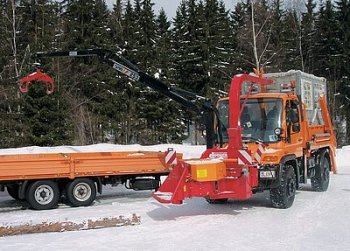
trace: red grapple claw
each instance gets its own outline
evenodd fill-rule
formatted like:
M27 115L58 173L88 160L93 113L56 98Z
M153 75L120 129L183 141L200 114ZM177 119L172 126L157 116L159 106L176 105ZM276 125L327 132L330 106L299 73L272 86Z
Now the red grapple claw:
M45 86L47 87L46 92L48 94L52 94L54 90L54 82L52 78L48 75L40 71L42 70L38 69L33 73L29 74L29 75L22 78L20 80L19 90L23 93L24 93L28 92L28 88L30 83L33 81L38 81L42 82L47 85Z

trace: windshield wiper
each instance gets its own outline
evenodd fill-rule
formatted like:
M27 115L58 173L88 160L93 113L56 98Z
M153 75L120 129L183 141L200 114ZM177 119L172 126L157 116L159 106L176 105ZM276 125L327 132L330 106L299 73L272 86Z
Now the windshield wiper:
M249 136L242 136L242 140L245 140L257 143L258 144L262 144L267 145L267 143L264 143L263 140L259 139Z

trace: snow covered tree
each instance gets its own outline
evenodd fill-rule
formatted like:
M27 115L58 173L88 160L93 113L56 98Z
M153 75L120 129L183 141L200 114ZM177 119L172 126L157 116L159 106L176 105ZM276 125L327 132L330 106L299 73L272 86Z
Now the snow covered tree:
M206 92L206 96L210 97L215 100L228 90L230 79L234 71L233 59L234 49L234 41L232 29L231 29L229 16L224 4L222 1L206 1L204 8L205 14L201 29L203 29L203 41L201 41L203 52L203 63L204 69L207 74Z
M346 124L346 131L344 132L345 138L340 133L340 138L345 139L340 143L345 144L349 144L350 132L350 111L349 113L350 81L349 79L350 73L349 59L350 55L350 33L349 29L350 25L350 2L347 0L340 0L335 2L336 14L336 26L331 28L337 31L336 40L335 39L336 44L331 45L335 47L328 56L332 58L332 62L334 62L333 67L331 70L333 72L339 72L336 76L334 85L336 90L334 95L339 94L335 97L340 101L340 104L335 101L335 109L341 107L345 110L338 111L338 115L342 114L345 118Z
M233 54L233 61L235 72L236 73L250 72L252 67L251 63L246 59L246 53L245 44L242 40L242 37L244 41L246 38L245 36L241 36L242 34L242 29L245 29L247 24L246 21L246 14L248 10L248 3L238 2L235 7L231 14L231 21L232 31L234 35L233 40L235 50Z
M283 43L281 48L283 52L281 52L283 56L282 64L279 70L283 71L287 71L293 69L302 69L302 59L300 53L300 27L298 17L296 11L290 9L285 15L282 21L281 31L283 38L282 43ZM279 52L276 56L277 59L280 58Z
M286 43L284 42L286 38L284 33L282 32L284 28L284 23L285 13L283 9L282 2L281 0L274 0L270 8L269 12L271 13L269 19L270 26L268 38L268 42L266 52L266 57L267 61L265 70L271 72L277 72L282 70L284 66L284 62L286 58L285 52L289 50L286 50Z
M111 120L107 115L108 112L103 104L111 101L110 97L116 80L114 71L108 67L103 66L96 58L78 58L74 59L69 58L65 59L55 59L65 63L69 66L56 74L60 74L61 81L65 83L63 88L71 103L70 105L73 109L71 115L71 120L74 125L75 138L74 142L78 144L84 144L109 141L109 137L104 132L110 130ZM113 47L111 40L111 30L109 20L109 12L105 3L103 0L91 0L87 1L73 0L66 3L63 7L64 11L63 18L63 33L60 44L61 49L87 49L99 47L108 49Z
M314 39L315 33L315 11L316 3L312 0L308 0L306 4L306 8L307 10L306 12L302 14L301 29L301 45L303 58L302 65L302 70L306 72L313 72L315 59L314 58L314 53L313 53L315 41Z

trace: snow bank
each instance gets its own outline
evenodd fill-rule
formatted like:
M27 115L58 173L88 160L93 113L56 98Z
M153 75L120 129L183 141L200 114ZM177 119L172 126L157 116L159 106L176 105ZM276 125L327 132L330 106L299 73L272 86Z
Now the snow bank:
M337 167L350 167L350 144L349 146L345 146L340 149L337 149L336 155Z

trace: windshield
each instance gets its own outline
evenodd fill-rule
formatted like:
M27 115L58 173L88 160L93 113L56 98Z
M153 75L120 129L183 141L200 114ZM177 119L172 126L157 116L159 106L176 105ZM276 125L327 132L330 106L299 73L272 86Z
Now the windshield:
M245 106L241 115L240 121L240 125L242 129L242 136L244 141L249 141L260 140L267 143L276 142L278 141L278 136L274 132L275 128L281 127L282 113L282 99L270 98L249 98ZM218 102L219 118L220 122L218 127L220 131L221 130L224 142L228 142L227 128L229 128L229 100L223 100ZM241 106L243 102L243 98L241 102Z

